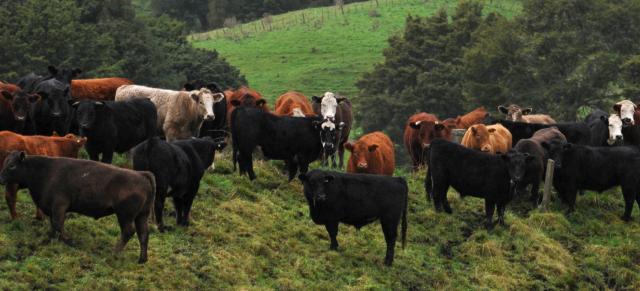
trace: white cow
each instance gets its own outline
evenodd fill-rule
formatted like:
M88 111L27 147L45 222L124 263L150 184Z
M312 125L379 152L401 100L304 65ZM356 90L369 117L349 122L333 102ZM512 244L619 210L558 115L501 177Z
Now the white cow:
M625 126L626 125L633 125L635 124L634 117L635 110L637 106L632 101L628 100L624 100L617 103L613 106L614 111L618 114Z
M216 118L213 109L213 104L224 100L224 95L220 93L215 94L206 88L190 91L178 91L155 88L137 85L124 85L117 88L115 99L117 101L127 100L133 98L147 98L151 100L157 108L158 114L158 128L161 129L167 140L170 141L198 136L202 123L206 120L212 120Z
M623 124L623 122L620 116L616 114L611 114L608 119L608 124L609 136L607 140L608 145L613 145L623 140L622 130Z

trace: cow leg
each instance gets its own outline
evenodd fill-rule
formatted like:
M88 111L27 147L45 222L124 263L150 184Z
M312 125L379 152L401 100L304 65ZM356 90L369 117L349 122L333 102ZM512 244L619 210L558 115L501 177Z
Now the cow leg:
M622 190L625 202L625 210L623 215L621 219L627 222L631 221L631 215L633 208L634 203L636 199L636 194L635 189L630 189L626 187L622 189Z
M132 218L125 214L117 214L117 217L121 232L120 238L116 245L115 250L116 254L117 253L121 252L128 242L131 239L135 232L135 230Z
M534 179L531 189L531 195L530 199L534 204L534 206L537 206L539 204L540 200L539 189L541 181L541 179L537 178L538 179Z
M498 223L502 226L506 226L506 224L504 218L504 214L506 206L504 203L498 203L497 205L498 219Z
M289 180L287 181L291 182L296 176L298 171L298 163L296 162L296 158L294 158L288 161L288 176Z
M166 230L164 225L163 218L164 205L165 201L164 196L158 196L155 200L154 204L154 208L156 219L156 223L160 232L164 232Z
M341 169L343 168L344 154L345 148L344 150L344 145L343 143L339 143L338 148L339 167Z
M16 184L7 184L5 188L5 199L10 212L11 219L13 220L17 218L16 205L17 195L18 185Z
M495 209L495 202L491 201L490 200L485 198L485 205L486 221L485 225L488 231L493 229L493 216Z
M390 266L392 265L394 258L395 249L395 245L397 237L397 231L398 223L399 219L393 219L389 217L383 217L380 221L385 239L387 247L384 263L385 265Z
M54 201L52 208L50 220L51 225L52 229L51 234L50 233L51 238L55 238L57 234L59 234L58 238L63 242L68 245L72 245L72 241L66 234L64 231L64 224L67 207L67 205L60 203L55 203Z
M100 160L99 153L99 152L92 150L88 150L89 158L94 161L98 161Z
M140 254L139 258L138 263L146 263L148 256L147 257L148 242L149 232L148 219L149 215L150 215L148 211L143 211L143 212L138 214L138 215L135 219L135 227L140 246Z
M336 168L337 167L336 158L336 153L335 153L331 155L332 163L332 168Z
M326 167L328 163L328 158L324 149L322 152L322 167Z
M433 187L432 179L430 175L431 174L429 169L427 169L427 171L425 179L425 188L426 198L427 202L429 202L433 199L435 204L435 200L433 197Z
M36 205L36 208L35 219L41 221L43 220L45 216L42 210Z
M330 250L337 250L338 246L337 238L338 228L338 224L340 224L337 221L333 222L329 222L325 224L325 227L330 237L331 242L330 245Z
M184 204L183 202L183 198L173 196L174 206L176 210L176 224L179 225L183 225L183 214L184 210L183 208Z

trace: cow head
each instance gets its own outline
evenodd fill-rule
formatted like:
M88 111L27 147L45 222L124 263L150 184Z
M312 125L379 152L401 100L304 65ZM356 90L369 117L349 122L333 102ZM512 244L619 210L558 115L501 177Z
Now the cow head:
M356 163L356 172L362 173L366 173L369 167L368 161L372 158L369 157L378 149L379 145L377 144L370 144L360 141L354 143L346 142L344 145L345 149L349 150L351 153L351 158L349 159L354 159Z
M608 125L608 130L609 136L606 142L610 145L614 145L623 142L623 137L622 132L623 122L621 118L616 114L611 114L608 118L605 116L600 117L601 121Z
M512 184L516 184L522 182L526 172L527 165L533 161L534 157L528 153L524 153L513 150L509 150L506 154L501 155L502 159L507 163L507 167Z
M335 93L330 92L326 92L322 97L312 96L312 102L320 104L320 112L321 116L325 119L335 120L335 116L337 111L338 104L347 99L343 97L336 97Z
M491 153L495 153L493 146L490 141L490 135L494 133L496 129L494 128L489 128L483 124L479 124L469 127L469 133L465 134L471 134L471 139L476 148L481 150L483 152Z
M331 200L332 196L325 190L328 186L335 178L332 174L321 171L315 170L305 174L300 174L298 177L303 184L304 188L304 192L307 200L310 206L314 206L318 203L322 203Z
M26 156L25 151L13 151L5 158L2 169L0 172L0 184L4 185L8 184L19 183L21 178L27 176L26 171L28 170L23 166L23 162Z
M513 104L512 104L507 107L503 106L502 105L498 106L498 110L502 113L506 115L506 119L512 121L522 121L522 116L530 114L532 112L532 108L521 108L520 106Z
M549 141L542 141L541 146L546 150L548 158L554 160L555 164L554 165L555 168L562 168L563 163L563 159L565 156L565 152L571 149L573 146L572 144L557 140L553 140Z
M428 148L433 140L437 138L443 138L441 139L451 140L451 133L455 126L455 122L449 122L446 124L443 122L435 121L417 121L415 122L409 123L410 127L418 131L418 135L420 142L420 144L423 150Z
M59 81L67 84L71 84L71 80L75 79L82 71L82 70L78 68L72 69L67 68L59 69L54 66L49 65L51 66L48 66L48 70L51 76L55 79Z
M79 148L85 145L86 144L87 138L74 135L75 134L68 134L64 136L64 138L70 141L71 141Z
M105 110L106 107L104 102L98 101L85 100L76 102L72 106L76 108L76 113L77 123L80 129L80 136L86 136L86 131L94 128L97 118L101 111Z
M316 120L319 124L320 135L320 139L322 144L323 152L327 155L332 155L336 150L336 143L341 140L341 136L342 130L345 124L342 122L337 126L333 121L329 120L325 120L321 122Z
M25 121L27 118L33 104L38 102L42 98L36 94L28 94L21 90L17 90L13 95L6 91L0 91L0 95L11 103L11 107L14 117L15 121Z
M635 124L634 115L637 105L632 102L629 100L624 100L617 103L613 106L614 112L618 114L623 122L624 126L634 125Z
M262 108L267 105L266 104L266 100L262 99L255 99L257 98L252 95L248 94L245 94L245 95L238 99L231 100L229 103L235 107L247 107Z
M70 95L70 89L69 85L60 82L54 79L52 79L41 82L36 89L37 94L41 96L42 102L47 108L46 110L51 117L56 118L65 118L68 113L68 100L71 100Z
M190 97L196 102L197 102L200 108L204 108L204 120L214 120L215 116L213 108L214 104L223 100L225 95L221 93L212 93L210 89L205 88L201 88L198 90L194 90L189 92Z

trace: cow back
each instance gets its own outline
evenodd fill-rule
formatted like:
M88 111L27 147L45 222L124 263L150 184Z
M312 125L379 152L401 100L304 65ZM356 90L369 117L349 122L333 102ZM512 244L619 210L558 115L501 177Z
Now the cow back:
M75 79L71 81L71 93L73 100L86 100L109 101L115 100L116 92L119 87L123 85L130 85L134 83L130 80L125 78L112 77L114 78L81 79Z
M306 116L316 116L309 101L307 97L301 93L293 91L284 94L278 97L275 104L274 114L282 116L292 116L294 112L294 109L297 109Z

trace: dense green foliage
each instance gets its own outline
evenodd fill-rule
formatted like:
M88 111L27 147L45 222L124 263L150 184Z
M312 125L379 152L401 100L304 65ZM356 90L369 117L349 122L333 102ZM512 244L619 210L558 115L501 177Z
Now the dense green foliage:
M49 64L81 68L84 72L83 77L108 76L120 76L129 78L137 83L170 88L178 88L185 80L199 78L218 82L227 86L235 86L246 82L237 70L231 66L215 52L196 49L185 41L184 26L181 22L165 17L136 16L129 0L100 1L96 0L3 0L0 6L0 36L3 40L3 48L0 52L0 79L14 81L29 72L44 74Z
M0 202L0 289L20 290L31 289L169 289L173 290L214 289L257 289L319 290L365 289L422 290L438 289L455 290L484 289L513 290L553 290L616 289L637 290L640 286L640 219L636 208L632 223L624 223L619 217L623 210L623 200L618 189L601 194L591 193L578 197L576 213L563 215L564 207L557 202L552 203L549 214L535 210L526 215L523 210L531 205L526 201L516 201L507 208L506 220L508 227L487 232L483 225L483 200L470 197L461 200L453 190L449 195L454 214L435 213L432 205L426 202L423 186L424 171L414 174L396 173L407 177L409 185L408 244L404 251L397 245L394 267L383 266L385 246L379 223L373 223L358 230L342 224L338 237L340 246L337 252L328 250L329 242L325 228L312 223L299 180L288 183L280 171L282 163L256 162L257 180L253 182L233 172L228 151L223 158L217 157L216 170L206 174L194 204L193 222L189 228L175 227L171 200L167 201L166 223L174 228L166 233L151 232L148 263L137 265L138 241L132 238L122 255L115 256L112 251L120 232L114 215L99 220L71 214L64 226L76 245L70 247L58 241L43 244L50 226L48 221L35 221L33 204L25 191L19 193L18 212L22 216L12 223L5 204ZM126 166L129 162L120 156L116 164Z
M186 22L191 29L196 30L203 30L222 27L227 19L235 18L236 21L245 22L261 18L266 15L272 15L305 8L319 6L333 5L336 0L188 0L184 1L164 0L149 0L152 11L157 15L166 14ZM343 3L349 3L365 0L343 0Z
M611 103L622 98L636 98L638 90L638 56L640 52L640 1L588 0L584 1L570 0L557 1L537 0L524 0L523 13L509 20L498 14L481 15L481 5L474 1L463 1L451 16L444 10L429 18L408 18L403 34L389 39L389 48L384 52L385 60L359 80L360 98L355 100L364 131L385 129L398 141L405 119L412 114L421 111L436 113L442 118L450 117L483 105L494 111L499 104L514 103L534 107L535 112L546 112L560 120L574 120L579 106L609 108Z

